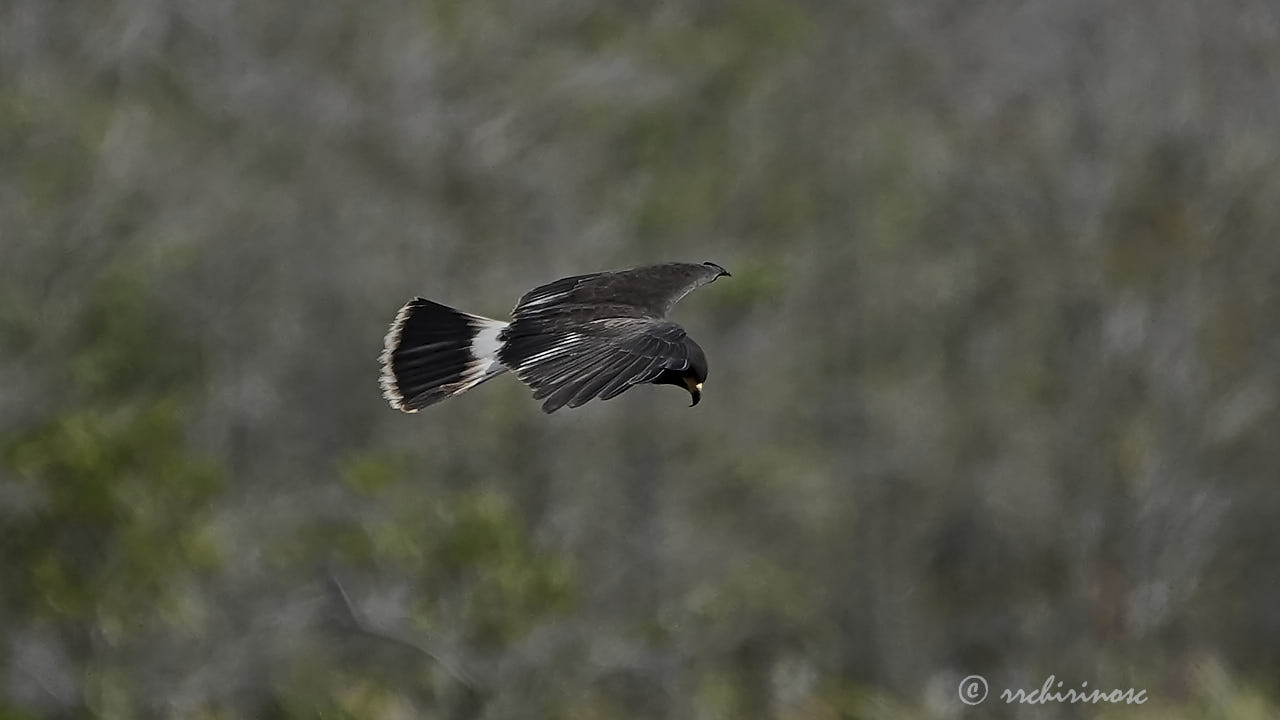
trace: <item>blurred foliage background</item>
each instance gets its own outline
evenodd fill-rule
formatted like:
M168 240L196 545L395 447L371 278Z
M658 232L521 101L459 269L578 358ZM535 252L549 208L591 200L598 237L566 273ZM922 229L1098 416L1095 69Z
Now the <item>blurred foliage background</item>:
M1267 1L758 0L669 3L489 0L330 2L8 0L0 5L0 718L952 718L1280 718L1280 164L1280 8ZM637 388L617 400L546 416L510 376L411 417L389 410L376 388L382 336L398 305L415 294L500 318L525 289L561 276L668 260L718 261L734 275L684 300L674 315L707 350L712 374L696 410L674 388ZM1005 706L999 688L1037 688L1050 673L1070 686L1147 688L1146 707ZM994 696L973 710L957 702L960 677L987 676Z

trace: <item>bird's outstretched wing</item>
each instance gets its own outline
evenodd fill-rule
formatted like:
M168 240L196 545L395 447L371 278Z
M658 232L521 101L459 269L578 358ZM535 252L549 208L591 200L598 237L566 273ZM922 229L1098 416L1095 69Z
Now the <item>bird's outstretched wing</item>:
M616 317L663 318L677 301L696 288L728 273L713 263L667 263L625 270L567 277L533 289L522 297L513 311L513 318L518 321L525 316L558 314L571 315L579 319Z
M527 321L523 333L518 323L513 323L505 340L500 357L502 363L533 389L535 399L544 400L543 411L553 412L563 406L577 407L594 398L605 400L615 397L634 385L652 381L667 369L678 371L689 368L690 354L685 331L674 323L646 318L605 318L561 327L551 326L532 327Z

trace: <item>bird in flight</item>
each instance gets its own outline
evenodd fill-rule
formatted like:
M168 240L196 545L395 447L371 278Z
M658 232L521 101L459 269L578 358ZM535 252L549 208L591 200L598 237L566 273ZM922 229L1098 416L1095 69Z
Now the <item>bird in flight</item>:
M509 322L473 315L421 298L412 299L400 309L386 336L381 361L383 394L392 407L410 413L461 393L508 370L529 387L547 414L567 405L573 409L595 398L608 400L641 383L683 386L691 395L691 406L698 404L708 367L703 351L680 326L664 318L676 302L691 291L730 273L713 262L669 263L568 277L532 289L519 299Z

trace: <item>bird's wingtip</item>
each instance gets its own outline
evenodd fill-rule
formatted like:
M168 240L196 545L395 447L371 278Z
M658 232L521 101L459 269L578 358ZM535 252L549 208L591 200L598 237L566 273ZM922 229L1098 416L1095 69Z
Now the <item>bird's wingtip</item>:
M714 262L706 261L701 264L707 267L716 270L718 274L714 277L720 277L722 276L731 277L731 274L722 266Z

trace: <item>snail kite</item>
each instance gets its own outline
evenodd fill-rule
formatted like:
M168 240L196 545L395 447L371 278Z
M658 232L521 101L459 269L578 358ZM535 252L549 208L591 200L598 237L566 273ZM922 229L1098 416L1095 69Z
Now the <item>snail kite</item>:
M569 277L530 290L516 303L510 323L467 313L418 297L401 307L385 338L380 386L391 406L409 413L460 393L508 370L532 389L548 414L564 406L577 407L596 397L607 401L639 383L670 384L686 388L696 406L708 372L703 350L681 328L664 317L686 293L729 273L715 263L670 263Z

